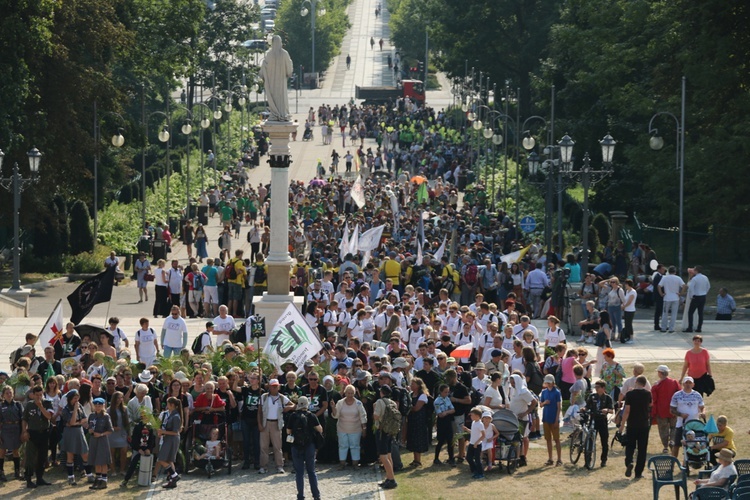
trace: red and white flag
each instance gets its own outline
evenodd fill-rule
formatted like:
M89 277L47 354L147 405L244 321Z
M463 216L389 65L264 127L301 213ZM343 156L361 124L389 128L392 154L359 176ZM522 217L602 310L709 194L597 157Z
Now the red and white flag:
M38 337L40 345L42 349L49 345L53 345L57 342L62 342L62 337L64 333L63 324L62 300L60 300L48 319L46 323L40 332Z

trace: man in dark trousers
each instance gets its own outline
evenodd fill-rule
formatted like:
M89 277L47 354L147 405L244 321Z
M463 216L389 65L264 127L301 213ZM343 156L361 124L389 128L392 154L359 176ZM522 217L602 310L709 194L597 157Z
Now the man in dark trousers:
M641 478L645 466L651 419L651 407L652 399L651 392L646 389L647 379L642 375L636 378L636 387L625 395L625 405L620 426L620 433L625 435L625 426L627 422L627 438L625 462L626 468L625 476L630 478L633 471L633 455L637 446L638 452L635 465L635 479Z
M605 467L607 462L609 447L609 435L607 415L614 412L614 406L613 401L610 395L606 394L606 382L599 380L594 385L595 391L590 395L586 401L586 408L591 410L594 421L595 429L600 437L601 443L601 467Z
M30 401L26 403L23 414L22 423L22 436L27 439L30 446L27 447L26 475L27 489L51 484L43 479L44 470L48 447L50 427L50 422L53 417L52 402L44 399L43 388L35 385L30 394ZM33 450L35 459L33 463L30 459ZM36 484L32 480L32 474L36 475Z

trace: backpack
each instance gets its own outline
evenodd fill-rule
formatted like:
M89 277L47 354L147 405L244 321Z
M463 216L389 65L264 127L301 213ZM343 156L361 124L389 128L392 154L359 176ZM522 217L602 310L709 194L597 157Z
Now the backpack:
M466 271L464 277L465 282L469 285L472 286L476 285L478 281L478 266L472 263L467 266Z
M402 416L399 412L397 404L388 398L383 398L385 406L384 412L382 418L380 419L379 430L389 436L395 437L400 433Z
M398 402L397 407L401 415L408 416L412 407L412 400L409 392L404 389L397 387L392 387L392 398Z
M320 434L315 430L309 428L309 420L312 413L306 412L293 414L292 429L292 435L294 438L293 446L302 448L306 447L309 442L314 442L317 450L323 445L323 439L318 439L318 436L311 435L311 431Z
M236 279L238 274L236 268L238 261L230 261L227 265L225 269L225 277L228 279L232 280Z
M202 340L204 335L208 335L210 334L206 331L197 336L194 340L191 346L191 349L193 353L197 355L202 353Z
M205 283L204 275L200 272L196 272L198 273L193 273L193 287L194 291L202 291L204 287Z
M254 281L256 284L259 283L266 281L267 277L266 271L265 269L265 265L260 265L262 266L257 266L255 269Z
M306 288L308 281L307 279L308 275L306 268L298 265L295 272L295 276L297 277L298 285ZM256 272L257 274L257 269Z

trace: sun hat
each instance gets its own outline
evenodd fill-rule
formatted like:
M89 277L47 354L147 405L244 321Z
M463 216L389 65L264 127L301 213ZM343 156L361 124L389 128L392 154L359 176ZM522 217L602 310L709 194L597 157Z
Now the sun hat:
M138 375L139 380L144 383L147 383L151 381L153 377L149 370L147 369L143 371Z
M726 448L724 448L714 454L717 458L728 461L729 463L733 462L734 458L734 452Z
M307 410L309 407L309 401L307 397L303 396L302 396L298 399L297 404L297 409L300 410Z

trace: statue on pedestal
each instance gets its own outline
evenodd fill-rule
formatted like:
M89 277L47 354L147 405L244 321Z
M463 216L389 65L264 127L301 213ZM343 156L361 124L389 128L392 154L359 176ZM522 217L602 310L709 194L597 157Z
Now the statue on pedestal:
M274 35L272 41L272 46L266 53L260 69L260 75L263 79L266 97L270 114L269 120L285 122L290 121L291 117L289 110L287 84L288 79L293 73L293 63L288 53L282 46L282 41L280 35Z

